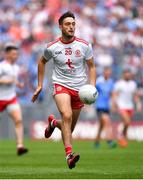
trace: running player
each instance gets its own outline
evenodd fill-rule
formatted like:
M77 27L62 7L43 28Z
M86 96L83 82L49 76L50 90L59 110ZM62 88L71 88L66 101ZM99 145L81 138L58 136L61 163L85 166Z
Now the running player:
M123 130L121 135L119 138L119 143L121 147L127 147L128 144L127 139L127 131L129 126L131 122L131 118L134 112L134 103L135 101L137 111L141 112L142 106L140 100L136 82L133 79L133 75L130 68L125 68L123 72L123 76L122 79L121 79L115 83L114 91L113 95L112 104L113 108L119 113L123 122Z
M19 82L18 83L17 77L18 79L18 74L19 68L15 63L18 57L18 48L15 46L11 44L5 47L5 51L6 57L1 63L0 61L0 112L7 110L7 111L9 115L13 120L15 125L15 129L17 142L17 154L20 155L21 155L27 152L28 150L24 147L23 140L23 128L22 115L20 106L16 97L15 86L17 86L21 88L23 87L23 84Z
M93 55L91 46L85 41L74 36L75 32L75 18L74 14L70 12L66 12L66 13L62 15L59 19L59 27L62 33L62 36L53 42L46 45L43 55L39 61L38 68L38 86L33 96L32 101L34 102L37 98L42 89L43 84L44 70L46 62L53 58L54 66L53 73L52 77L54 90L54 99L58 108L59 112L60 112L62 121L57 121L55 117L52 115L49 116L49 125L45 131L45 137L49 138L56 127L61 128L62 137L65 149L67 163L70 169L74 168L76 164L80 157L78 154L73 154L72 145L72 133L74 129L80 113L83 104L80 100L78 95L78 91L81 86L86 84L87 80L86 67L87 64L89 76L89 83L95 86L95 82L96 76L95 67L93 59Z
M111 77L112 71L110 67L105 67L103 74L103 75L98 77L96 83L96 87L99 93L99 95L96 101L95 107L96 109L99 120L99 127L96 139L95 140L95 147L98 148L100 147L100 137L103 129L104 131L106 136L107 142L110 148L116 147L116 143L113 140L113 134L111 121L110 116L110 100L111 98L114 85L114 82L112 78Z

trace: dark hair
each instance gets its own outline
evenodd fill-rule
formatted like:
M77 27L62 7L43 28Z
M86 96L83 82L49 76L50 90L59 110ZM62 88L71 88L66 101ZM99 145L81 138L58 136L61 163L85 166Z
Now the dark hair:
M19 48L14 45L9 45L5 47L5 52L10 52L12 50L19 50L17 49Z
M69 11L65 12L67 13L62 14L62 16L60 17L58 21L59 21L59 25L61 25L62 24L64 19L68 17L73 17L71 18L75 19L75 17L73 13Z

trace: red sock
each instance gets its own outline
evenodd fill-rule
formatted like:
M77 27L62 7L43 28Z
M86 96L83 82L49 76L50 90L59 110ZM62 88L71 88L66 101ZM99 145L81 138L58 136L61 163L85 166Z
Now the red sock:
M71 145L67 145L66 147L65 145L65 150L66 156L72 153L72 146Z

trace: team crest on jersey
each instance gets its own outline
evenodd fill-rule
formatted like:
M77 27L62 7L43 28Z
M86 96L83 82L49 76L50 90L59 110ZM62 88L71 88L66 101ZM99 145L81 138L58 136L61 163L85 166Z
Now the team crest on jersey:
M80 50L76 50L75 53L76 58L77 57L81 57L81 51Z

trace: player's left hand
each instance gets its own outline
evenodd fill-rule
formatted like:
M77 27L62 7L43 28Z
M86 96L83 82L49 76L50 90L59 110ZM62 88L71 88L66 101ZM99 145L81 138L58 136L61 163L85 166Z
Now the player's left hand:
M34 103L38 97L42 89L42 87L40 86L38 86L34 93L32 99L30 100Z

